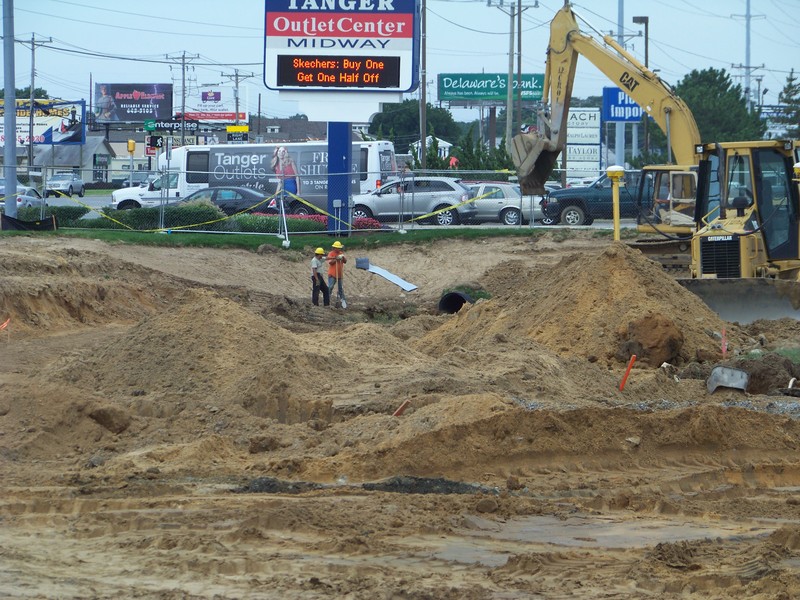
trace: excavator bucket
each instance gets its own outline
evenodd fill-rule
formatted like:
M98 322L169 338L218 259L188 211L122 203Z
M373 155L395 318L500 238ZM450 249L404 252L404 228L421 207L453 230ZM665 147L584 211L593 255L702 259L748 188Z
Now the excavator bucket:
M531 133L524 133L514 136L510 147L512 159L517 169L520 184L523 195L545 195L545 184L553 170L561 150L552 141Z
M743 278L741 279L682 279L678 282L696 295L725 321L747 324L760 319L772 320L789 317L800 321L800 282L794 281L757 278Z

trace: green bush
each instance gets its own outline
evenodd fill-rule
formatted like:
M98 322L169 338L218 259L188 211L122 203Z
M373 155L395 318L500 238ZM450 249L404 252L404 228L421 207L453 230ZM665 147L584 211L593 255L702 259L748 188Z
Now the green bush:
M276 233L279 228L279 216L275 215L257 214L243 213L235 217L237 223L240 231L245 232L268 233Z
M175 206L164 206L164 229L173 229L202 230L219 231L238 231L238 227L229 219L225 219L225 214L218 208L209 202L194 202ZM88 223L84 220L81 225L92 228L131 229L143 231L160 229L160 207L119 210L104 207L101 212L106 216L97 219L93 219L94 223Z
M52 215L56 216L58 227L75 227L82 217L91 210L82 206L46 206L44 216L46 218ZM37 207L19 207L17 213L17 219L24 221L37 221L41 219L41 209ZM0 212L4 212L4 207L0 206Z

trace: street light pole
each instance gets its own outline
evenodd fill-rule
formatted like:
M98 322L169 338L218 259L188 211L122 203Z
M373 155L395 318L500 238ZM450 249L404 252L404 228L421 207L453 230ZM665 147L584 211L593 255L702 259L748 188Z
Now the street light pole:
M644 25L645 62L645 67L649 69L649 16L633 16L633 23L635 24ZM644 127L644 138L645 154L649 153L649 146L648 125L649 117L645 112Z

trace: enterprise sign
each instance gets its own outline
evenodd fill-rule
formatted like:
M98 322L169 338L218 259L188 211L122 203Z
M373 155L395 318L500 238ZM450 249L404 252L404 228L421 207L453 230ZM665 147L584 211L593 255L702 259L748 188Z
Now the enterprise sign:
M418 82L420 0L266 0L265 48L264 55L264 81L267 88L282 91L313 90L410 92L417 88Z

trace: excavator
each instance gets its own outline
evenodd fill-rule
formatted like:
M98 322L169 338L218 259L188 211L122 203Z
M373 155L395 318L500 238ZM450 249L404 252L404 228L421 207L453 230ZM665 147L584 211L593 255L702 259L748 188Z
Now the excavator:
M517 134L511 141L509 150L518 172L519 180L524 194L544 194L544 186L566 146L568 116L576 68L579 54L587 59L647 112L666 135L668 144L668 162L672 163L673 153L678 164L656 165L644 167L638 194L641 212L637 229L643 233L656 233L688 239L695 230L694 217L697 157L694 152L701 140L698 128L690 109L675 93L673 89L623 48L611 36L602 36L603 41L613 52L590 36L581 31L568 1L552 20L545 71L543 96L548 102L546 110L540 112L538 132Z
M691 250L689 277L677 280L727 320L748 323L759 318L791 317L800 320L800 200L800 143L792 141L752 141L703 144L691 111L666 83L630 55L609 35L602 39L616 54L581 31L568 0L551 21L544 82L545 109L539 113L539 131L514 136L509 146L524 194L540 194L566 144L568 114L578 55L584 56L645 110L666 134L671 162L673 152L679 164L645 167L639 195L645 221L640 220L638 231L674 234L673 240Z

